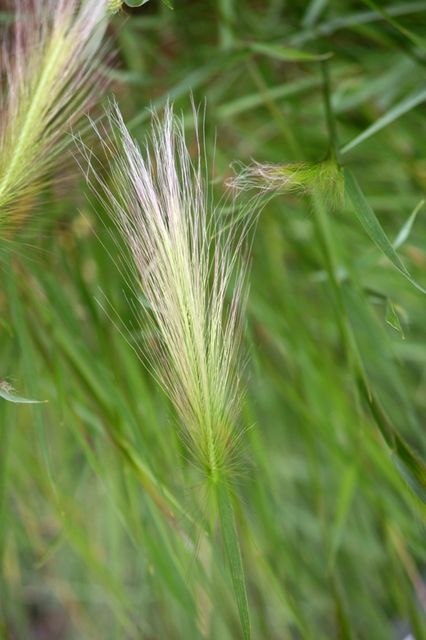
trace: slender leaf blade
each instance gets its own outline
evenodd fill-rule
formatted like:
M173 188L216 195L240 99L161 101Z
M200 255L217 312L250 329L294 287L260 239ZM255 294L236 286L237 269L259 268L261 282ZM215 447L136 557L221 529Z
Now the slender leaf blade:
M217 499L221 528L226 556L229 566L233 588L240 619L244 640L250 640L251 636L250 620L243 563L241 553L237 532L234 512L228 487L223 483L218 483L217 487Z
M251 43L249 46L250 50L256 53L262 54L274 59L290 62L317 61L323 61L332 57L332 53L330 52L318 54L312 53L297 49L285 47L279 45L258 43Z
M340 149L340 153L344 154L351 150L367 139L371 137L384 128L396 120L400 117L416 107L426 101L426 89L421 89L423 90L417 91L401 101L388 111L365 130L342 148Z
M409 217L400 230L398 234L393 243L394 249L398 249L408 238L410 234L418 213L423 206L426 201L422 199L415 208Z
M405 338L400 319L395 305L391 299L388 299L386 303L385 319L387 324L397 331L401 336L403 340Z
M426 290L414 280L394 249L375 214L364 195L354 175L346 168L344 171L345 191L352 204L358 220L370 238L374 243L390 261L394 266L411 284L424 293L426 293Z
M357 486L358 474L357 466L353 465L347 468L343 474L341 484L337 498L335 522L331 534L331 542L328 561L329 567L334 568L336 557L341 544L350 509Z

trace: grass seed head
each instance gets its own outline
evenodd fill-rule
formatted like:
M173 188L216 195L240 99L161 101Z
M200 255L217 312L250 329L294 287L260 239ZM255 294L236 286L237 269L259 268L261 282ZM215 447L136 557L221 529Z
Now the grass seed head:
M107 0L16 0L15 17L12 29L3 42L3 66L4 88L1 100L0 146L0 231L14 225L20 218L19 213L22 201L30 201L43 183L49 170L62 159L62 152L68 141L67 132L76 125L82 114L96 99L99 92L99 86L105 83L105 79L99 72L98 62L104 52L102 37L106 22Z
M333 158L329 158L320 162L297 162L282 164L264 164L255 162L251 165L242 167L240 173L230 181L230 185L238 190L256 189L262 192L271 192L305 194L315 194L333 207L338 206L343 201L344 187L342 173L340 168Z
M109 116L109 129L115 132L107 137L106 128L97 128L100 141L111 160L111 181L107 184L99 175L91 180L127 242L134 265L150 310L150 318L157 335L157 349L150 349L149 358L158 378L174 404L184 427L184 433L196 461L210 479L216 480L233 466L240 433L237 427L241 398L239 353L245 292L246 261L242 259L243 248L248 231L254 220L253 214L238 215L238 222L228 208L214 207L206 184L204 163L198 139L198 156L193 160L186 146L183 121L175 116L168 105L161 120L154 117L148 143L142 152L130 135L117 108ZM86 150L87 160L91 160L90 152Z

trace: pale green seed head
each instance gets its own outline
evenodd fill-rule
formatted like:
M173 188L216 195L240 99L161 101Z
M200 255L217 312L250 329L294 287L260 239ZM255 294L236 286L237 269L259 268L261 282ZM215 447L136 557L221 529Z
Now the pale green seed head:
M320 162L298 162L282 164L264 164L258 163L242 168L241 172L230 182L231 186L239 190L255 189L265 192L275 191L281 193L315 194L328 204L336 207L343 201L344 187L342 170L332 157Z
M236 224L231 214L213 206L205 182L205 175L201 152L195 159L190 157L185 140L183 122L174 116L171 107L167 107L161 120L154 118L147 146L142 152L131 137L124 124L117 108L109 117L109 135L105 129L97 130L100 141L111 162L112 187L98 176L92 180L92 186L96 189L127 242L140 285L149 307L148 317L157 338L155 346L144 352L145 358L173 402L183 425L185 438L196 462L208 478L215 480L233 466L239 439L238 420L241 400L239 351L242 328L242 311L244 307L246 266L242 258L242 247L254 215L239 216L240 224Z
M97 72L99 56L103 54L102 37L105 26L107 0L47 0L38 4L26 0L16 0L15 31L5 44L9 64L6 75L5 89L1 98L2 121L0 131L0 232L16 225L23 202L29 203L43 184L50 169L59 164L63 156L62 152L70 139L69 134L71 127L75 128L82 114L98 96L100 86L106 83Z

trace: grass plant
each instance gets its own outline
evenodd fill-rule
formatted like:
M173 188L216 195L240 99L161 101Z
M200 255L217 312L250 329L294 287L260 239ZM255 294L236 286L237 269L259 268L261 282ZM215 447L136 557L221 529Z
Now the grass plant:
M138 8L109 3L109 36L117 53L117 65L107 73L124 119L96 125L101 137L94 145L82 138L96 178L82 159L79 187L60 191L45 180L61 157L66 113L85 102L86 91L31 129L32 145L19 145L19 130L10 135L7 100L2 129L3 230L20 204L45 188L44 214L32 217L32 250L17 235L14 259L1 264L0 501L0 637L5 639L110 640L235 640L250 636L255 640L400 640L425 638L425 322L425 80L426 2L358 0L175 2L173 9L151 0ZM263 208L251 237L250 284L245 306L231 301L249 261L238 250L253 195ZM22 397L49 399L46 404L21 404L6 401L10 383ZM236 183L242 208L235 211L226 198L229 181ZM197 125L191 102L207 104L202 128ZM58 105L74 92L74 80L54 95ZM242 386L237 382L239 367L237 355L248 355ZM0 15L5 35L11 24L10 5ZM49 124L58 117L62 134L51 139ZM25 92L21 114L35 104ZM101 197L86 186L88 175ZM5 87L17 81L5 73ZM20 178L11 189L8 174ZM135 146L148 137L147 149ZM217 285L224 275L228 290ZM206 503L206 485L214 499Z
M215 207L207 187L201 138L197 135L197 157L192 159L186 145L183 122L174 115L172 106L167 105L163 117L153 122L150 140L145 147L146 158L128 132L117 105L108 114L109 129L95 126L99 143L111 168L111 187L97 172L88 182L112 217L118 230L124 237L132 259L129 272L136 270L141 289L139 294L135 285L135 297L144 296L141 305L152 322L151 348L142 357L172 401L183 426L183 435L191 460L200 470L208 509L218 513L244 637L250 638L250 625L244 574L231 497L232 479L238 468L238 450L242 434L238 426L242 402L240 345L244 307L246 272L242 256L245 239L255 218L255 211L246 209L235 214L229 201L224 200L228 207ZM93 163L90 149L83 147L90 174ZM210 513L210 520L214 528L215 517Z

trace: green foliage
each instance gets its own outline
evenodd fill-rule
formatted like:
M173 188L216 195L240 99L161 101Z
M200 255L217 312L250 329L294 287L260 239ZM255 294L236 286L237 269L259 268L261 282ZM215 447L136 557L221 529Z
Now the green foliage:
M125 248L108 216L87 191L84 176L46 190L46 203L25 233L13 235L14 254L1 262L0 326L1 376L24 397L49 400L41 404L21 405L0 399L0 638L57 637L61 639L234 640L252 635L253 640L312 640L426 637L424 608L425 425L425 308L426 224L422 205L426 188L424 95L425 2L292 1L173 2L174 10L152 0L139 8L116 12L109 30L118 56L112 76L116 98L134 137L144 140L151 109L159 112L170 96L183 114L191 152L196 153L191 95L197 105L206 100L204 148L215 158L210 187L217 203L241 166L275 167L283 188L264 190L264 206L253 237L250 290L243 347L248 363L240 375L246 390L241 421L246 428L234 484L207 496L178 427L176 411L137 356L157 339L145 312L136 323L134 310L147 302L117 256ZM21 202L23 220L38 200ZM252 194L241 191L242 210ZM11 16L1 14L2 27Z

